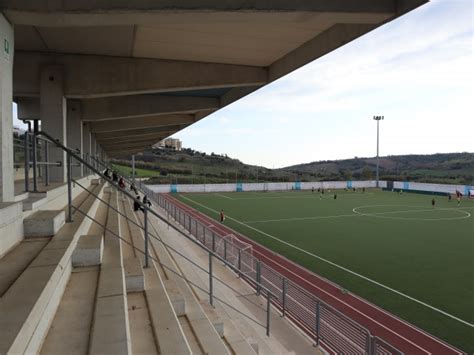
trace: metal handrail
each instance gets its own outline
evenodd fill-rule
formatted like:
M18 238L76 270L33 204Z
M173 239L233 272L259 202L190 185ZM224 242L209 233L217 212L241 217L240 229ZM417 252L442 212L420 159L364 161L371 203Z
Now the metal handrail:
M212 284L213 280L212 273L212 263L213 257L225 264L240 276L247 279L249 277L243 273L227 261L210 249L202 245L199 241L195 240L182 231L177 227L168 223L168 221L141 201L137 201L144 212L144 227L140 227L144 230L145 248L144 254L145 256L145 267L149 267L149 260L150 256L148 250L149 239L148 222L148 213L150 213L160 220L166 223L179 233L196 245L207 252L209 256L209 284L210 290L209 294L210 298L209 301L212 306L214 297L212 290ZM135 201L135 197L126 190L122 189L113 181L97 169L82 158L77 151L67 147L57 140L52 137L44 131L34 133L33 140L37 136L41 136L45 137L59 148L65 151L67 155L67 175L68 197L68 205L67 222L72 222L72 211L74 207L72 204L72 182L79 183L72 178L71 170L73 157L74 158L106 181L118 191L120 191L131 199ZM268 337L270 333L270 318L269 313L272 297L274 297L273 292L263 285L259 285L260 289L265 291L267 298L267 316L266 333ZM90 194L99 197L88 190ZM253 280L251 282L258 282Z
M244 273L227 260L205 245L188 235L179 228L167 220L141 201L137 201L144 212L144 226L138 226L144 231L145 247L144 251L134 247L145 255L145 267L148 267L149 257L148 246L150 234L148 230L148 214L150 213L162 221L196 245L207 252L209 256L209 302L212 306L214 297L224 303L224 302L213 295L213 287L212 264L213 257L222 262L249 283L257 288L257 294L265 293L267 297L267 318L266 331L268 336L270 331L270 307L272 303L279 306L278 299L272 291L260 282L258 275L255 280ZM80 157L79 153L67 147L44 132L37 132L34 136L42 135L58 147L64 150L67 154L68 207L68 222L72 221L72 208L77 209L72 204L72 182L79 183L72 178L71 173L72 159L74 158L106 181L117 190L134 200L134 196L126 190L120 189L118 185L95 167ZM377 343L378 338L371 335L370 331L366 330L368 342L364 345L368 353L372 354L376 351L377 347L384 349L390 348L389 351L402 353L392 345L382 341ZM332 310L332 307L317 299L313 294L313 300L316 300L316 317L319 314L319 305L323 304L326 309ZM319 339L326 340L324 336L320 333L319 322L316 318L316 343L319 344ZM364 330L365 328L350 318L337 311L337 314L346 320ZM147 187L142 192L156 196ZM150 235L154 238L164 243L158 236ZM114 233L112 233L122 240L124 239ZM94 193L88 192L97 197ZM225 283L220 280L218 280L227 286ZM164 265L158 261L159 265ZM175 205L177 209L181 209ZM192 281L186 280L191 283Z
M106 231L110 233L117 238L140 253L145 255L145 251L138 248L134 245L110 229L105 225L78 208L77 207L73 207L75 211L79 212L85 217L89 219L94 223L100 226ZM165 269L171 272L185 281L202 291L209 295L209 291L196 284L192 281L187 278L183 275L179 273L169 266L163 263L158 259L152 256L150 256L151 259ZM217 296L213 295L213 299L214 298L255 323L265 328L265 326L256 320L252 318L235 307L223 300ZM197 264L188 258L181 254L180 255L182 256L188 261L203 271L209 273L206 269ZM218 278L214 276L214 278L235 292L240 296L246 297L246 295L239 293L234 289ZM110 208L114 208L110 204L102 200L102 202ZM261 308L261 306L247 299L247 301L255 305L259 308ZM160 239L159 239L166 247L171 247ZM128 221L132 221L129 218Z

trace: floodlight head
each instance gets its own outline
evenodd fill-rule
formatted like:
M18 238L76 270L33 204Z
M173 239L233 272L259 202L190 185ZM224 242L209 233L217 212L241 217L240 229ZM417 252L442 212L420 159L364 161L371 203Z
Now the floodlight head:
M373 119L377 121L383 120L384 118L384 116L374 116Z

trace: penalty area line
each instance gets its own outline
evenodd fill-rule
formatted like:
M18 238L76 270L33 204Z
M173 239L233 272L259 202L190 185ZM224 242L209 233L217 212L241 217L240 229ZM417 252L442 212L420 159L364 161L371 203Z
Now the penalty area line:
M349 269L301 248L278 238L265 232L244 223L228 215L226 217L267 237L279 242L303 253L327 263L333 266L369 282L392 292L435 311L472 328L474 327L474 325L462 319L435 307L395 289L392 288ZM185 196L181 195L179 196L214 213L218 213L219 212Z

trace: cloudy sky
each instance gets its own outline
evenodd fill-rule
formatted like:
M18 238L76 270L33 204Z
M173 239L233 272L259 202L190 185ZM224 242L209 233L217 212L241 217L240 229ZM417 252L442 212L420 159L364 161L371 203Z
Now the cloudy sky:
M185 146L208 152L224 153L248 163L263 165L271 168L318 160L346 158L375 155L376 141L376 123L372 120L373 115L384 115L385 119L381 124L381 155L447 152L474 151L474 99L473 16L472 0L433 0L429 4L372 32L300 69L219 111L177 134Z
M381 124L381 155L394 155L399 154L474 151L474 104L473 11L472 0L432 0L430 3L360 38L213 114L175 135L184 141L184 146L205 152L226 153L247 163L262 165L272 168L319 160L374 156L376 147L376 124L371 118L375 115L384 115L385 119Z

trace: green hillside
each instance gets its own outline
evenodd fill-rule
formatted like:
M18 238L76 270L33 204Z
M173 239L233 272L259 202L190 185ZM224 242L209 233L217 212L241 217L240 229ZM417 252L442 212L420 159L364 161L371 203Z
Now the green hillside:
M135 156L137 171L138 176L150 178L149 183L178 183L182 184L193 183L208 183L280 181L323 181L375 179L376 158L357 158L341 160L321 161L296 165L279 169L269 169L264 167L245 164L226 155L208 154L187 148L180 151L176 151L164 149L157 149ZM474 153L449 153L445 154L385 156L380 158L380 179L385 180L405 180L422 182L445 183L474 184ZM113 160L114 165L126 175L131 175L131 157L126 157Z

